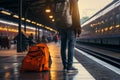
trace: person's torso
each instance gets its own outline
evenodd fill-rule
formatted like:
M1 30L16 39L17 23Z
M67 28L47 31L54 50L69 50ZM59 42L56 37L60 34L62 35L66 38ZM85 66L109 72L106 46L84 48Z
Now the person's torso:
M63 28L61 29L67 28L72 26L72 18L70 12L70 5L69 0L64 1L66 2L61 3L57 3L56 6L56 10L55 17L56 27Z

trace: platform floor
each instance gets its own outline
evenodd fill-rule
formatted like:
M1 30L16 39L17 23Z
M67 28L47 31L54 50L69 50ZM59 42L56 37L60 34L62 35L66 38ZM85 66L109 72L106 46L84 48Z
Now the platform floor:
M15 49L5 50L0 50L0 80L95 80L93 76L91 76L91 74L77 61L74 57L74 64L72 65L78 69L78 73L70 73L63 71L63 68L60 55L60 46L59 44L55 44L54 42L46 44L48 45L52 60L52 63L51 68L49 72L22 72L21 74L20 69L21 63L23 59L27 53L28 52L18 53L17 53Z

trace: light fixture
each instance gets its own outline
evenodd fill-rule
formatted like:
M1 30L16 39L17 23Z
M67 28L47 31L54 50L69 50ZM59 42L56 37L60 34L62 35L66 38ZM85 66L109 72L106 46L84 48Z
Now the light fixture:
M30 23L35 24L37 23L33 21Z
M46 13L50 13L51 11L51 10L48 6L45 10Z
M2 14L11 15L11 13L7 11L1 11Z
M25 18L21 18L21 20L25 20Z
M14 18L19 18L19 16L17 15L13 15Z
M27 19L26 18L26 22L31 22L31 20Z
M46 13L50 13L52 11L50 9L46 9L45 11Z
M49 18L53 18L52 14L51 16L50 14Z
M53 22L56 20L52 19L52 23Z

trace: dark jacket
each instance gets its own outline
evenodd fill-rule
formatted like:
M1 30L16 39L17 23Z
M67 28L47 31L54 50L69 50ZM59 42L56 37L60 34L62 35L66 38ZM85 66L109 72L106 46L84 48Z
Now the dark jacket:
M70 11L71 9L72 19L72 27L78 35L79 33L80 35L81 31L80 18L78 4L78 0L70 0L70 6L71 4L70 9L71 7Z
M66 29L70 28L74 30L76 34L80 34L81 32L80 18L78 6L78 0L65 0L65 2L57 3L56 4L55 17L55 21L56 27L58 30L59 32L59 29Z

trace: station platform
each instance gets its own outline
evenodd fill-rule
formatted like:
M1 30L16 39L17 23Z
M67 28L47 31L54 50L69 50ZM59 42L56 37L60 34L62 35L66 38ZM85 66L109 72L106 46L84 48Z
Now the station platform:
M91 76L91 74L76 60L74 56L74 61L73 66L78 69L78 72L76 73L70 73L63 71L63 68L61 60L60 51L60 45L53 42L46 44L48 45L52 60L52 62L50 71L46 72L22 72L21 74L20 69L21 63L27 53L28 52L19 53L18 54L14 48L9 50L5 49L7 50L0 50L0 80L95 80L93 76Z

